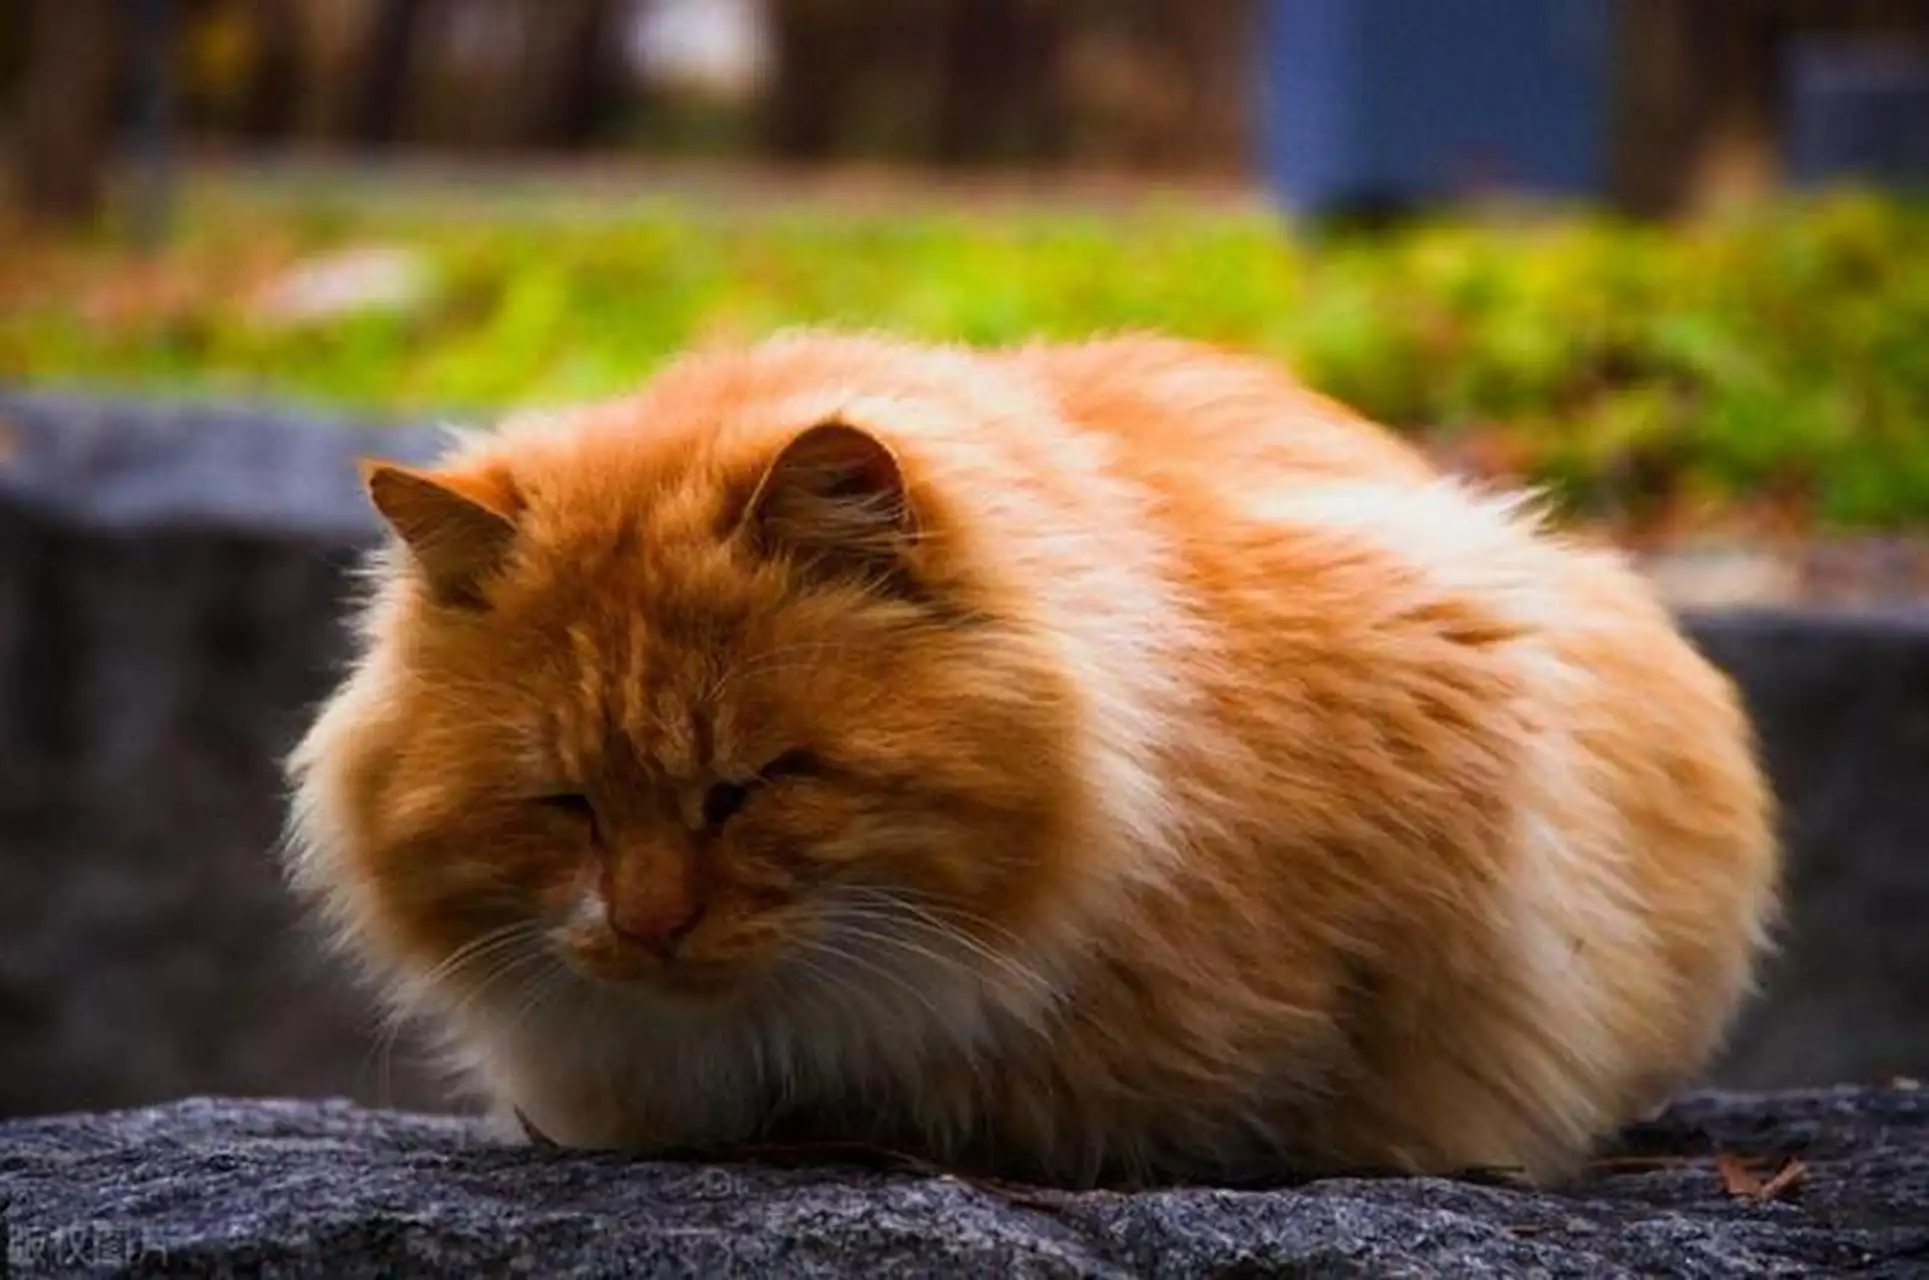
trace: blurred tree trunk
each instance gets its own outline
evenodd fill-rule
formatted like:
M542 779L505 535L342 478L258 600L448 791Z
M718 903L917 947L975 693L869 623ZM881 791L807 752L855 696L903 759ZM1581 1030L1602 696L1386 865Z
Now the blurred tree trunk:
M1162 41L1171 50L1182 93L1181 123L1165 141L1160 163L1175 168L1215 167L1239 163L1246 155L1256 61L1252 53L1256 32L1254 7L1246 0L1190 0L1161 9L1165 30Z
M356 74L360 84L351 127L354 140L367 148L393 143L405 133L405 117L411 101L410 88L416 42L423 25L424 0L382 0L376 14L367 27L365 51Z
M411 102L388 113L403 120L411 139L462 149L536 149L576 145L591 139L607 118L618 93L621 7L612 0L412 0L406 51L389 54L406 65L391 81L406 86ZM398 29L405 19L393 6L383 12L384 22ZM406 38L394 28L377 43L392 46Z
M23 78L21 123L17 145L16 178L21 205L32 218L78 224L98 216L103 196L105 168L110 147L119 50L118 0L29 0L27 10L28 61Z
M1035 159L1055 158L1062 153L1067 139L1062 105L1057 93L1066 14L1064 0L943 0L940 43L939 93L931 149L936 159L945 163L979 162L1013 153Z
M857 53L863 48L859 27L863 17L848 0L771 0L769 13L775 75L767 98L763 133L767 148L782 159L815 160L828 158L836 148L845 111L857 79L865 73Z
M582 146L594 142L620 104L626 65L624 57L624 6L611 0L596 0L587 6L571 33L559 65L573 69L558 93L552 113L552 133L564 146Z
M302 63L300 43L300 21L292 0L254 0L252 10L255 27L255 54L241 105L239 127L244 136L257 142L288 136L297 122L296 105L301 95Z
M512 128L512 141L527 146L577 146L591 139L603 119L612 100L617 8L608 0L542 0L533 6L525 30L527 41L522 84L515 89L523 106Z
M1778 64L1782 7L1771 0L1624 0L1619 9L1613 183L1617 201L1632 214L1664 217L1720 201L1764 195L1779 181L1780 78Z

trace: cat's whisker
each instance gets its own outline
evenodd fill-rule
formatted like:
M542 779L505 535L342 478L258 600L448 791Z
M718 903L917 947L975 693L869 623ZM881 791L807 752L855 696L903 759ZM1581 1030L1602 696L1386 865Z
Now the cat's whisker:
M433 991L445 982L453 980L463 968L482 963L536 933L535 927L525 922L513 922L481 934L463 944L416 981L420 990ZM378 1097L386 1106L393 1102L394 1061L404 1031L424 1013L411 1005L397 1005L390 1008L382 1019L379 1034L365 1056L364 1062L374 1064L378 1077ZM475 988L478 992L493 980L486 978ZM466 1008L469 1002L465 999L457 1008Z
M533 922L518 920L488 931L461 945L420 979L424 987L434 987L457 976L461 969L489 955L532 939L540 934L540 926Z
M1023 945L1023 939L1009 925L974 911L954 901L872 885L857 883L843 886L839 893L856 895L860 899L889 909L909 911L923 918L953 921L997 935L1015 949Z
M960 956L934 950L895 932L881 932L865 929L853 923L859 916L848 913L834 916L837 938L876 944L883 949L884 972L897 973L889 964L891 956L898 955L926 960L938 966L940 970L961 978L987 995L998 988L992 977L975 969ZM1019 989L1032 987L1032 999L1042 1002L1050 997L1049 987L1033 985L1032 976L1019 970L1004 975ZM910 923L929 929L928 925L909 917L873 915L865 918L898 926ZM956 1034L955 1019L938 1015L933 1007L935 1029L948 1036ZM954 944L956 937L945 930L926 934ZM924 1001L928 1008L936 1003L927 996ZM899 978L899 986L909 986L909 980Z
M885 950L923 958L953 974L969 977L976 976L962 959L922 945L898 934L884 931L866 929L855 923L856 917L846 916L836 919L836 932L839 937L880 944Z
M569 973L559 966L550 966L537 975L527 985L505 1024L505 1031L513 1033L542 1010L543 1006L560 990L567 988Z
M945 922L900 899L883 906L867 907L849 903L834 912L839 921L859 920L912 928L932 937L956 946L1000 970L1037 997L1050 997L1056 989L1046 978L1014 956L1007 955L973 937L963 929ZM962 972L970 973L969 966L959 957L937 955L918 947L921 952ZM887 936L879 939L910 945L907 940Z
M870 960L857 952L828 941L819 940L817 948L821 955L854 965L900 989L920 1003L936 1022L943 1022L942 1012L929 993L887 966Z
M792 962L808 974L821 991L844 998L852 1004L877 1012L881 1007L874 994L862 984L851 981L850 977L820 962L807 951L801 951L792 957ZM833 1005L833 1012L840 1017L847 1011L840 1005Z
M481 975L470 982L467 989L448 1012L447 1018L459 1024L472 1012L489 1001L493 991L508 978L534 965L549 971L561 969L542 948L532 947L525 949L509 949L505 956L500 949L494 955L495 962Z
M1049 990L1053 985L1043 975L1020 959L1015 953L1023 949L1024 940L1008 926L961 907L935 903L930 907L922 906L915 897L871 886L853 885L845 888L858 895L858 902L850 904L861 910L874 911L894 920L905 919L916 921L1043 990ZM975 929L981 929L1002 941L1009 950L1003 950L973 935Z

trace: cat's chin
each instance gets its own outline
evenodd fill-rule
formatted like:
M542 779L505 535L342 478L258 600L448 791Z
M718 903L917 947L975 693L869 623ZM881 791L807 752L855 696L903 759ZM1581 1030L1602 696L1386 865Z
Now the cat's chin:
M734 1002L752 984L753 973L743 965L664 960L620 947L590 949L572 948L563 952L565 963L581 977L599 985L678 1004L711 1005Z

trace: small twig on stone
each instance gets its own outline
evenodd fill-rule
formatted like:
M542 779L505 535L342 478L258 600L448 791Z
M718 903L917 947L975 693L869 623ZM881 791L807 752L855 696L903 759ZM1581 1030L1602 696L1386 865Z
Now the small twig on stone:
M1762 1200L1779 1200L1799 1188L1805 1182L1808 1170L1807 1165L1801 1159L1791 1158L1771 1177L1762 1185L1759 1195Z
M538 1128L518 1106L514 1111L516 1118L526 1137L536 1146L553 1148L559 1146L556 1142Z
M1724 1152L1717 1156L1716 1163L1724 1188L1729 1195L1761 1202L1783 1199L1801 1186L1807 1175L1807 1165L1802 1160L1792 1157L1786 1160L1776 1172L1765 1180L1758 1176L1743 1158L1732 1153Z
M1730 1196L1753 1199L1760 1197L1764 1184L1749 1168L1743 1158L1733 1153L1724 1151L1716 1155L1716 1168L1725 1190Z

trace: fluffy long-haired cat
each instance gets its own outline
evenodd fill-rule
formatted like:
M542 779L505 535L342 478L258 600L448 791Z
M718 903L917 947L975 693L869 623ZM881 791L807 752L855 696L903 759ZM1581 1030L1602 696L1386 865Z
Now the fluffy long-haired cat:
M563 1144L657 1147L826 1139L881 1145L955 1167L1075 1184L1118 1178L1244 1179L1286 1169L1515 1167L1552 1178L1702 1069L1743 997L1778 900L1771 810L1736 696L1620 562L1548 533L1524 504L1443 478L1405 445L1253 360L1152 338L985 353L807 334L682 360L634 397L469 437L433 470L371 464L367 488L395 537L377 560L358 664L297 751L293 871L404 1011L427 1015L496 1102Z

